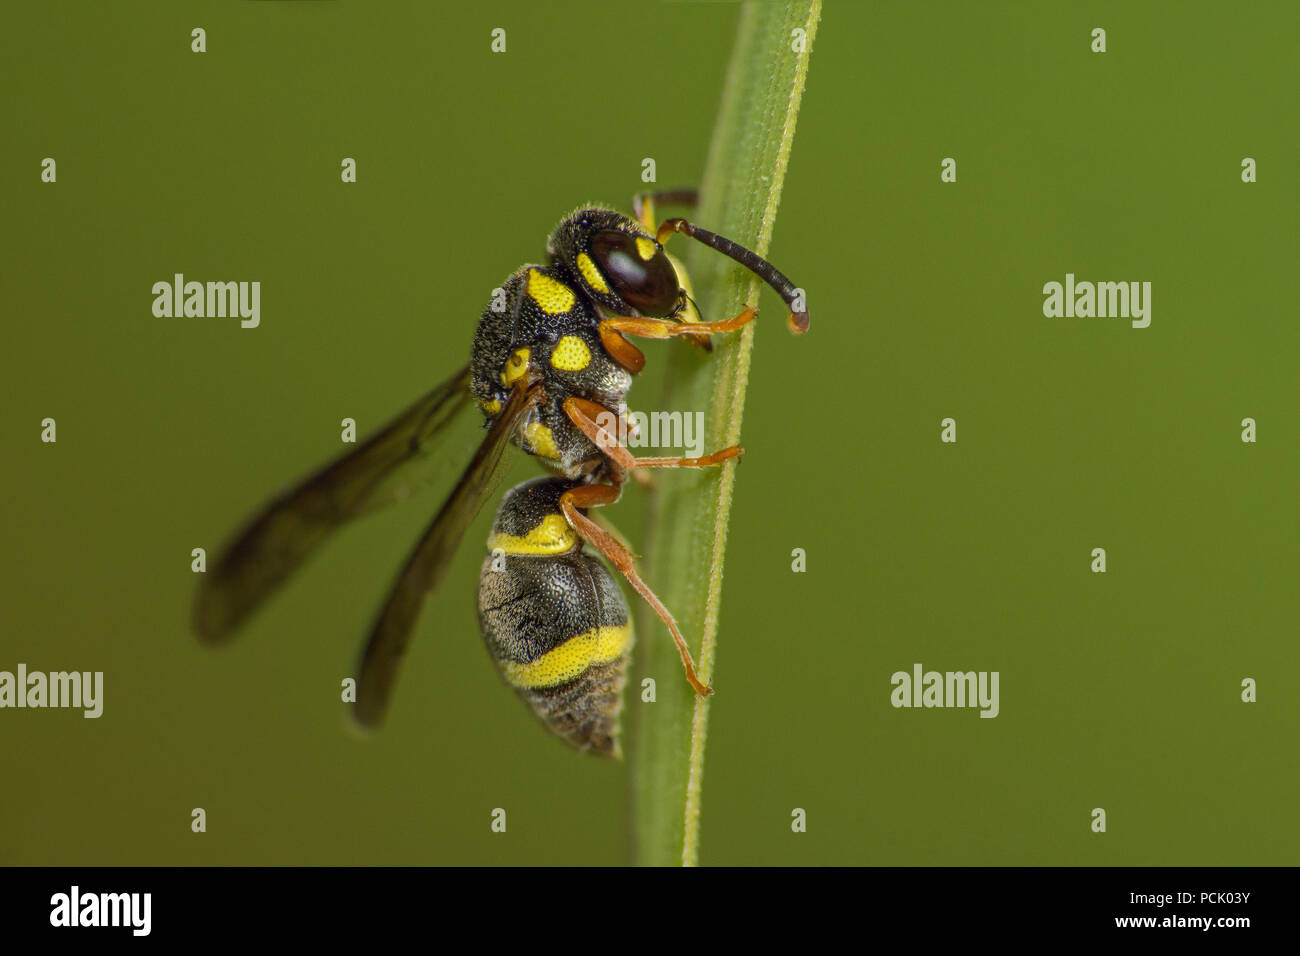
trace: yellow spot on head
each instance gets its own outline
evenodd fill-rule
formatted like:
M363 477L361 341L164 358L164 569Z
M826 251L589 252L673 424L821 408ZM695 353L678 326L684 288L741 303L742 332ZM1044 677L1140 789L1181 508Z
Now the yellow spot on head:
M559 460L560 456L559 450L555 444L553 434L550 428L538 422L534 422L524 427L524 437L534 454L540 457L553 460Z
M559 340L551 354L550 362L554 368L567 371L579 371L587 367L591 360L591 353L585 342L580 338L574 335L566 335Z
M579 547L580 542L578 536L561 514L550 514L545 516L539 524L524 536L515 536L497 532L490 536L487 547L489 551L500 549L507 554L524 555L550 555L566 553Z
M520 348L511 355L500 374L500 378L503 384L508 387L512 385L525 374L529 363L530 355L530 348Z
M622 657L631 643L630 623L619 626L604 626L575 636L531 663L501 662L502 671L508 683L518 688L536 688L556 686L580 676L592 667L613 662Z
M527 283L527 294L545 312L553 315L564 314L572 309L576 300L574 292L562 283L544 274L538 270L534 269L529 271Z
M639 236L635 241L638 253L641 259L645 261L649 261L654 257L658 250L657 244L653 240Z
M577 258L577 265L583 277L592 288L601 293L609 293L609 288L599 271L590 257L584 253L580 253Z

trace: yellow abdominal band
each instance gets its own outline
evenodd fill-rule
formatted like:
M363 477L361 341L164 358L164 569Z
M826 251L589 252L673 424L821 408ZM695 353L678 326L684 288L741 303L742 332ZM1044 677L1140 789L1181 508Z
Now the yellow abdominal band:
M530 663L501 662L502 671L507 681L516 688L541 688L559 685L578 677L592 667L617 661L627 650L631 638L630 623L619 626L603 626L574 637Z
M539 524L523 536L495 533L490 536L488 546L490 552L499 549L506 554L517 555L549 555L566 553L579 547L580 542L577 534L561 514L547 514Z

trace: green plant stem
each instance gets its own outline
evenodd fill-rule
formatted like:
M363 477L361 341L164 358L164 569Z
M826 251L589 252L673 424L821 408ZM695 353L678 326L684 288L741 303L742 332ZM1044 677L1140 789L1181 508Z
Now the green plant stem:
M744 5L694 221L766 256L771 239L822 0L772 1ZM653 614L640 614L642 673L656 680L656 703L641 703L637 686L631 706L640 714L633 767L633 806L636 861L643 865L694 865L698 862L703 769L710 699L696 697L683 677L676 655ZM724 557L736 463L732 460L720 468L662 474L652 501L648 534L646 578L676 618L696 652L700 678L710 681L714 666ZM685 347L674 349L661 409L704 412L707 451L738 443L755 326L750 323L741 333L715 337L712 355ZM686 255L703 315L713 321L737 314L746 303L758 305L761 281L725 257L704 247L690 248L678 239L676 254ZM762 325L785 335L784 307L776 299L762 308ZM797 29L804 31L804 51L794 51Z

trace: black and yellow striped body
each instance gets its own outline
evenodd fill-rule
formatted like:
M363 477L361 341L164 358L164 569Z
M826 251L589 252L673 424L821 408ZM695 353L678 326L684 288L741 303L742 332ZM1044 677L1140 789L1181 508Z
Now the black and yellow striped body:
M603 454L562 411L564 399L573 396L596 402L617 415L624 413L633 376L608 353L599 335L599 324L605 316L674 315L679 321L695 321L700 317L684 296L686 282L680 268L643 224L611 210L586 206L565 217L548 240L549 264L524 266L509 277L480 316L471 356L472 394L489 422L501 411L512 384L529 372L544 382L543 397L518 425L515 440L526 453L545 459L555 470L574 477L584 464L599 460Z
M574 279L557 266L531 266L520 269L503 284L501 301L489 305L480 319L472 355L472 393L489 423L500 410L513 384L531 368L545 381L542 399L521 419L514 439L526 453L540 457L565 474L576 475L580 464L601 458L601 452L564 413L561 403L571 395L590 399L614 411L624 411L632 376L609 356L599 338L597 310L576 289ZM504 305L500 312L493 305Z
M603 563L587 552L559 509L559 497L577 484L566 478L548 477L525 482L508 492L497 514L481 574L478 600L480 627L487 647L503 676L552 731L578 748L609 756L619 756L619 719L627 658L632 642L630 617L624 597Z

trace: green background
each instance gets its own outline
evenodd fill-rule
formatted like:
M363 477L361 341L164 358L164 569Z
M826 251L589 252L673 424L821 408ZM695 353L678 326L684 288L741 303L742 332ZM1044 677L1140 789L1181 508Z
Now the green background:
M704 794L704 864L1296 864L1300 840L1296 689L1297 395L1296 4L831 4L821 21L771 256L811 296L813 331L793 340L766 291L753 361L728 555ZM488 507L421 623L386 729L365 741L348 732L337 689L390 579L438 503L442 488L345 530L226 650L202 649L187 631L191 548L213 548L255 504L337 450L340 418L372 428L462 363L489 291L542 248L557 218L588 199L626 207L651 156L662 187L695 182L703 165L739 9L729 3L77 3L12 9L0 40L5 97L0 204L5 385L0 669L105 671L105 712L97 721L68 710L0 710L0 862L8 864L621 863L629 858L626 768L568 752L503 688L478 639L473 600ZM919 662L931 670L999 670L1002 714L891 708L889 675ZM1153 323L1043 317L1041 286L1069 272L1081 279L1152 281ZM261 280L263 322L153 317L151 285L177 272L198 280ZM631 486L611 515L635 542L644 530L645 493ZM630 396L654 397L667 344L647 344L650 367ZM58 419L58 444L38 440L43 417ZM357 158L359 182L340 183L342 157ZM1259 161L1258 184L1240 182L1242 157ZM1259 421L1258 444L1239 441L1244 416ZM1108 573L1089 572L1093 547L1107 548ZM1258 680L1259 703L1240 702L1242 678ZM1108 53L1089 52L1094 26L1108 30ZM508 833L490 833L492 808L508 810ZM191 807L207 809L207 833L190 832ZM1090 832L1092 808L1108 810L1108 833ZM946 416L958 421L957 445L938 441ZM57 159L58 183L39 181L43 157ZM946 156L958 159L958 183L939 182ZM190 52L192 27L207 29L207 53ZM790 832L792 808L808 811L807 833ZM790 572L793 547L808 551L807 573ZM507 29L507 53L488 51L496 26Z

